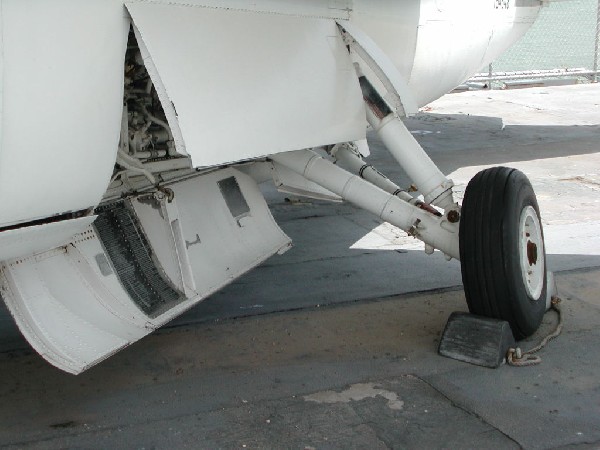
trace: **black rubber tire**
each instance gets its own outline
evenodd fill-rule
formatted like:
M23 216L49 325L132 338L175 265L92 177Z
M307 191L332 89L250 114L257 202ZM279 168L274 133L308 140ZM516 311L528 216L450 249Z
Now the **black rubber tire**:
M523 209L532 206L540 219L539 209L533 189L527 177L519 170L503 167L496 167L479 172L470 182L466 189L462 209L459 242L463 284L470 313L505 320L510 323L515 339L519 340L531 335L538 329L546 309L547 273L544 269L542 291L538 298L531 298L521 272L519 257L519 222ZM545 249L540 256L544 258L545 269Z

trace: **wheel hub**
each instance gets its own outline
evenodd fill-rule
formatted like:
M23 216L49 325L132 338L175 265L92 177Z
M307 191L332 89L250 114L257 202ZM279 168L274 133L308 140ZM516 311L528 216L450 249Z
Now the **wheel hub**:
M527 290L529 297L538 301L543 289L545 270L545 260L539 256L544 254L543 249L543 238L539 218L535 209L531 206L526 206L521 213L519 227L519 256L521 272L523 277L523 281Z
M528 241L527 244L527 255L528 261L530 266L536 264L537 262L537 245L530 241Z

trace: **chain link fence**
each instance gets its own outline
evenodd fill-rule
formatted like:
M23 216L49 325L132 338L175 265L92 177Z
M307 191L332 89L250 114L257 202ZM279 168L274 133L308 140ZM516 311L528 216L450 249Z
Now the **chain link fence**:
M600 35L600 0L566 0L564 1L553 1L543 8L537 21L522 39L489 67L487 72L478 74L466 83L474 87L503 88L521 84L531 84L538 80L559 79L575 82L599 81Z

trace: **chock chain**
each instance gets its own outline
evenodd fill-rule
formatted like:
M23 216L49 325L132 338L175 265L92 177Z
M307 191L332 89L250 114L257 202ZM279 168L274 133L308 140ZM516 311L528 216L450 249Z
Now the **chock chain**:
M557 337L561 334L563 327L563 316L560 304L562 300L558 297L552 297L551 304L551 308L557 312L558 316L558 323L556 329L542 340L539 345L525 352L524 352L519 348L509 348L506 359L508 365L520 367L536 365L540 364L542 361L541 357L534 354L542 349L553 339Z

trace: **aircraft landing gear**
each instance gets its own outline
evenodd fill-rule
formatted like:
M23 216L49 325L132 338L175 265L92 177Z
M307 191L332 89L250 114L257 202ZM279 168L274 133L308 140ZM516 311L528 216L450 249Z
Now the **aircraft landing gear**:
M546 310L547 273L543 233L537 201L530 182L521 171L504 167L495 167L478 173L468 184L463 203L459 234L459 244L463 283L470 313L508 321L517 340L527 337L536 331Z
M425 203L443 210L443 215L432 208L423 210L417 207L412 200L402 195L396 196L388 181L365 176L364 169L368 166L356 161L351 165L358 174L354 176L334 164L306 151L274 155L273 161L396 226L425 243L427 254L439 249L449 258L460 258L463 282L469 309L472 313L509 322L516 340L532 335L539 326L547 306L548 279L542 229L537 201L532 186L524 174L514 169L498 167L482 171L472 179L467 188L462 208L454 201L452 183L440 170L402 122L401 117L416 109L416 103L412 100L408 86L372 42L361 38L356 29L350 35L347 25L342 34L356 62L357 73L366 107L367 121L422 195ZM383 97L376 86L386 91ZM370 79L379 80L373 85Z

